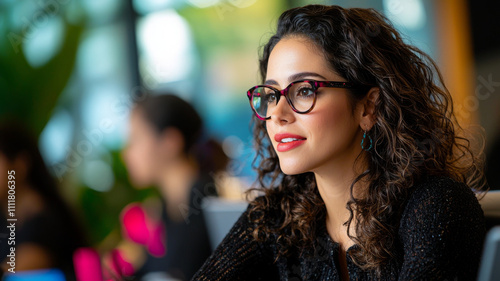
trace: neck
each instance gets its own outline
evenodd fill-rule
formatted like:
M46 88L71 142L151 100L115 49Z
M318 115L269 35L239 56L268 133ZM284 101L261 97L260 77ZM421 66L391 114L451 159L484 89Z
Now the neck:
M346 206L351 197L350 187L355 177L354 172L349 170L342 173L323 174L315 173L316 182L319 192L325 204L328 218L336 224L340 224L346 221L349 217L349 213Z
M357 162L356 159L361 150L359 150L339 158L336 162L325 165L314 171L316 181L319 192L326 206L329 215L332 216L345 211L347 212L346 205L351 197L351 186L355 178L368 168L367 167L365 159L361 155ZM361 181L356 183L353 189L354 196L361 196L362 194L361 190L365 184Z
M188 204L190 192L192 185L196 180L198 176L198 170L195 163L187 157L182 157L162 168L159 180L159 188L163 198L167 206L167 212L172 219L177 220L182 219L183 215L182 210L187 209L184 207Z
M344 249L346 249L353 244L347 236L347 226L343 225L350 218L350 213L346 206L351 197L351 186L354 180L360 173L366 169L365 163L362 158L356 163L355 161L356 157L345 157L348 158L328 166L314 172L318 190L325 204L327 215L327 219L326 224L328 232L334 241L339 242ZM358 197L362 196L362 190L366 187L366 182L360 181L353 186L353 196ZM354 220L351 224L350 234L354 235Z

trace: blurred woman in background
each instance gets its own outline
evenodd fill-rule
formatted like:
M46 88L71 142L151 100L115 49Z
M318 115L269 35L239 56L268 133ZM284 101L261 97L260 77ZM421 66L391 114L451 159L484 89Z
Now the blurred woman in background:
M156 257L148 253L146 261L136 275L140 277L151 272L165 272L175 279L189 280L212 252L203 214L202 201L206 196L216 196L217 192L212 177L217 171L224 169L227 161L221 147L215 141L203 139L202 118L189 103L174 95L159 95L149 96L134 106L130 118L130 136L123 155L132 183L138 187L144 187L153 186L157 187L161 195L161 217L166 229L166 254L161 257Z
M8 196L8 171L11 171L14 178L10 185L14 185L15 195L15 240L15 272L45 269L59 269L64 273L66 280L75 280L72 255L76 248L86 246L86 240L76 218L58 191L56 183L48 171L39 152L34 137L19 125L5 125L0 125L0 193L1 211L0 230L6 231L6 218L11 218L7 212ZM8 266L5 258L9 253L11 245L7 245L6 238L2 236L1 248L2 270L7 273Z

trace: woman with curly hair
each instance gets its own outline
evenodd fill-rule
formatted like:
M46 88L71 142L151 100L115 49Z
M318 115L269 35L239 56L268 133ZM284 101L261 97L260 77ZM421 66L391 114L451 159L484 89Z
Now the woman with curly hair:
M430 57L418 49L405 43L387 19L373 9L346 9L336 6L309 5L285 11L279 18L277 30L263 49L259 66L264 84L250 88L247 94L255 115L254 122L259 189L265 194L252 201L230 232L193 280L475 280L485 233L483 213L473 191L480 191L485 184L479 156L473 152L468 139L459 136L460 127L455 123L451 97L435 64Z

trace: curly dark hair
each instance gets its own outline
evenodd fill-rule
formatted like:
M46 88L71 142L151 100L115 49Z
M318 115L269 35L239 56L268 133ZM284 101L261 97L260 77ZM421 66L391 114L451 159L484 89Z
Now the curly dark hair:
M352 8L348 9L337 6L309 5L288 10L280 16L276 32L263 48L260 63L260 70L263 82L266 77L268 59L274 47L281 39L295 36L307 39L322 50L327 61L333 70L347 81L360 85L359 89L349 91L350 103L354 105L362 99L372 87L379 87L379 95L375 105L375 123L369 134L373 140L373 148L356 160L365 159L369 168L355 178L350 188L351 197L346 206L351 216L346 223L348 236L359 246L350 252L356 263L364 269L379 273L382 266L396 255L395 250L400 219L411 187L426 177L438 175L443 175L464 183L474 190L481 190L485 185L482 167L482 152L475 152L469 140L461 135L462 130L456 121L453 111L452 98L434 61L419 49L404 42L401 36L385 17L373 9ZM254 117L253 122L257 156L254 162L258 173L257 189L264 193L262 199L251 202L249 217L257 226L254 232L255 239L263 239L271 234L276 235L280 255L287 255L294 251L312 246L317 226L326 220L326 208L317 188L314 174L285 175L281 171L277 155L272 146L266 130L265 122ZM354 197L354 184L362 179L370 183L368 189L360 196ZM274 209L284 214L278 222L266 222L265 213ZM349 230L354 222L355 233Z

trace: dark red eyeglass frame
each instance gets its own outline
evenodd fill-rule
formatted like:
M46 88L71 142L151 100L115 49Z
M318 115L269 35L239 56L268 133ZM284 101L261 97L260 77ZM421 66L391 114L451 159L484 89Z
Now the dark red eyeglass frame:
M301 114L305 114L309 112L314 108L316 101L317 95L317 91L320 87L339 88L355 88L355 84L351 82L329 81L318 81L310 79L305 79L292 82L285 88L283 90L279 90L271 86L267 85L258 85L251 88L247 91L247 96L249 100L251 107L257 117L262 120L268 120L272 117L263 117L259 115L257 111L254 107L252 101L253 94L252 94L254 90L260 87L265 87L270 89L274 91L277 97L276 103L278 103L282 95L286 97L287 102L294 112ZM295 84L304 82L309 83L313 89L315 94L312 106L308 110L304 111L300 111L295 108L292 103L288 96L288 92L291 87Z

